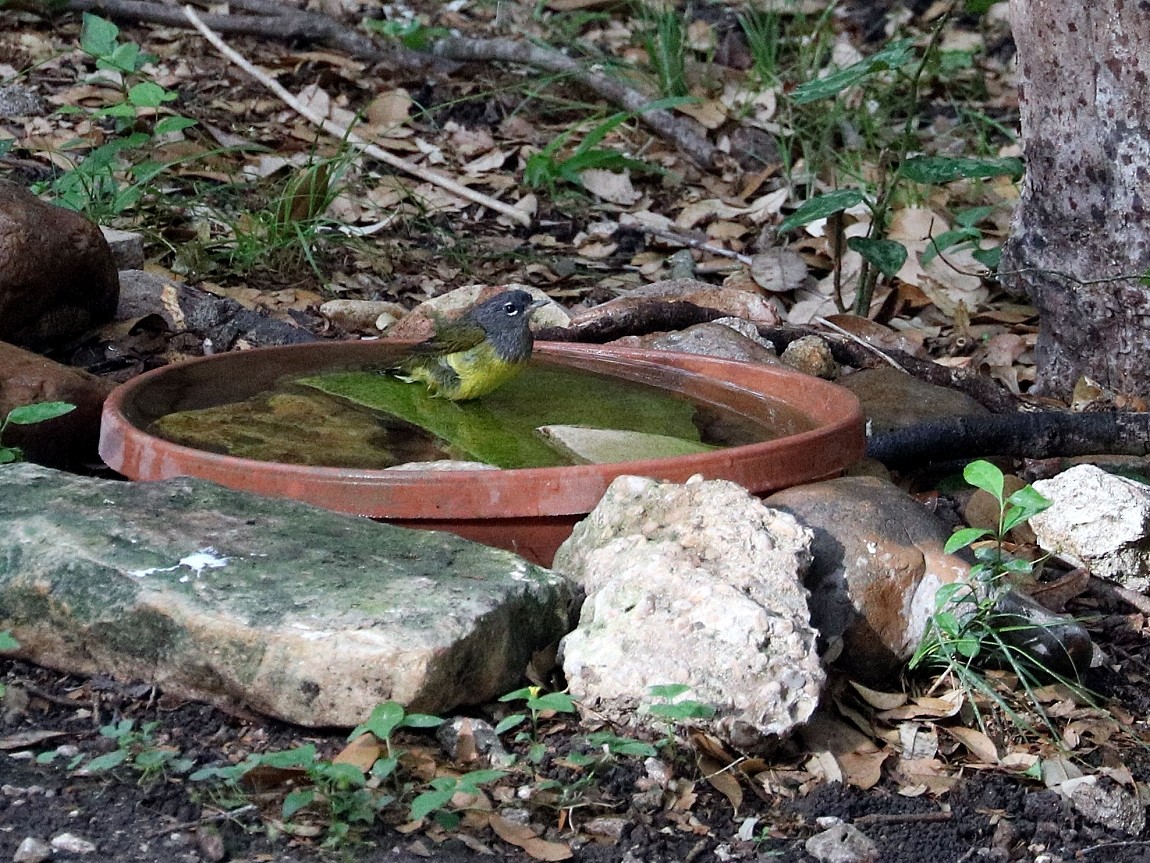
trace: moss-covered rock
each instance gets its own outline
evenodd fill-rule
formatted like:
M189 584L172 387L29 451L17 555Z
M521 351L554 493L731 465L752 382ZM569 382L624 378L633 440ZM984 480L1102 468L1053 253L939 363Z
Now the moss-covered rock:
M62 670L148 680L184 696L238 705L308 726L354 726L378 703L392 698L414 711L437 712L494 697L517 683L532 653L566 633L575 589L561 576L512 555L442 533L411 530L331 513L295 502L267 499L197 480L130 483L83 478L28 464L0 467L0 631L10 629L26 659Z

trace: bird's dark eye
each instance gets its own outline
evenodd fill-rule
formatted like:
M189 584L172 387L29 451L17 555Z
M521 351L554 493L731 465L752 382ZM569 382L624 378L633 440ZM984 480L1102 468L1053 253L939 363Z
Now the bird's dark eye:
M519 310L515 304L509 302L504 304L504 309L505 313L509 316L514 316L519 314Z

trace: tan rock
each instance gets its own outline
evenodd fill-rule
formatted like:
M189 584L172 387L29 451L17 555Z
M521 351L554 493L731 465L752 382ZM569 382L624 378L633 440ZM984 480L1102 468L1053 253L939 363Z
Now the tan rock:
M757 362L777 365L780 361L774 352L728 326L714 321L694 325L683 330L663 333L654 333L642 336L628 336L615 340L612 344L703 355L748 362Z
M719 287L692 279L670 279L643 286L628 292L627 296L612 300L584 311L572 318L571 325L582 326L600 318L614 316L619 309L642 304L643 300L659 299L668 302L689 302L698 306L717 310L727 315L770 326L778 325L781 319L773 303L756 293L732 288Z
M967 578L972 560L943 552L949 533L945 525L914 499L889 482L870 477L847 477L783 490L767 498L766 504L789 513L815 532L811 549L815 560L804 583L810 592L811 620L819 630L829 654L843 671L865 680L880 680L896 672L914 652L923 637L939 586ZM1088 667L1093 646L1084 629L1069 618L1047 612L1023 594L1007 590L996 598L999 611L1033 623L1032 627L1002 633L1004 638L1050 667L1065 670L1068 658L1079 670Z

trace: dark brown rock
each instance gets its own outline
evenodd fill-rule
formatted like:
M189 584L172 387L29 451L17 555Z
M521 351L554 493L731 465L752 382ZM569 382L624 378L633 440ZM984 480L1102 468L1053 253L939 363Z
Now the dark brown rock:
M3 444L21 447L27 460L56 467L73 467L82 463L99 461L96 453L102 404L113 385L83 371L62 365L37 354L0 342L0 419L13 408L38 402L63 401L76 405L76 410L61 417L32 425L8 427L4 432Z
M866 369L838 378L835 382L851 390L859 398L873 434L911 426L930 420L953 416L982 415L990 413L984 406L969 396L957 390L928 383L889 366L881 366L871 369Z
M43 202L27 190L13 184L0 182L0 339L27 347L39 347L73 337L112 319L116 308L119 289L118 275L111 252L98 227L78 213Z

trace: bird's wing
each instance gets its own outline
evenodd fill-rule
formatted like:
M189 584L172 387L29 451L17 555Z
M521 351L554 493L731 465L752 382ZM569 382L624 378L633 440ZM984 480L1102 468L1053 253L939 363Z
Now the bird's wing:
M485 330L478 324L464 319L444 323L437 315L435 322L435 334L412 349L413 355L426 355L430 354L441 355L455 353L468 350L482 343L486 336Z

